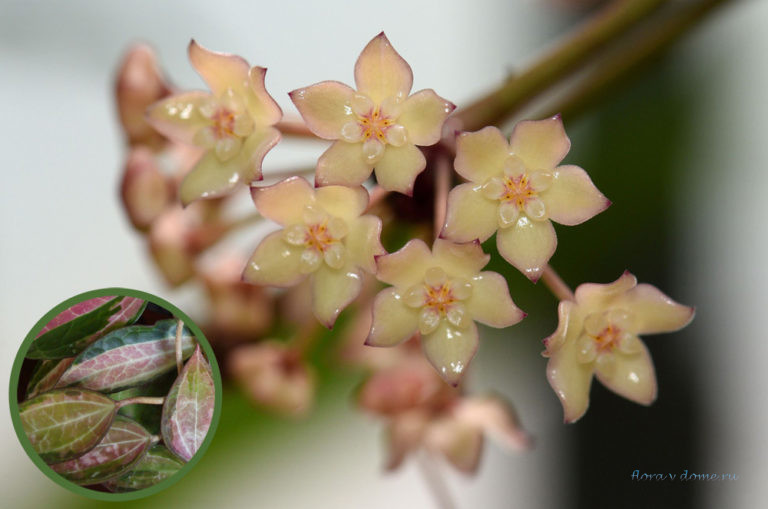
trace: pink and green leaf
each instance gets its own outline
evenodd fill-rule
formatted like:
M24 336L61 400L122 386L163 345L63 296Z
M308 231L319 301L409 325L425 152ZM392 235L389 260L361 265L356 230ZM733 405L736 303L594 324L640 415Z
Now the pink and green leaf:
M107 432L116 414L116 403L111 399L97 392L75 389L65 389L46 392L19 405L20 415L22 426L34 449L46 463L56 463L73 459L84 454L96 446Z
M152 447L125 473L119 477L105 482L106 487L112 492L124 492L141 490L152 486L174 475L184 466L184 463L164 446L159 444Z
M177 324L175 320L161 320L153 326L130 326L111 332L85 349L75 360L70 367L61 377L58 383L59 387L74 385L84 388L100 391L112 391L145 383L173 369L176 365L175 350L175 343ZM185 327L182 332L182 350L184 358L191 356L195 344L194 335Z
M28 399L36 396L41 393L54 388L62 375L69 367L75 359L73 356L68 358L44 360L39 361L27 386L26 395Z
M167 447L175 454L187 462L196 454L205 438L213 418L215 399L215 388L210 366L204 357L198 345L171 388L164 404L161 426L162 437Z

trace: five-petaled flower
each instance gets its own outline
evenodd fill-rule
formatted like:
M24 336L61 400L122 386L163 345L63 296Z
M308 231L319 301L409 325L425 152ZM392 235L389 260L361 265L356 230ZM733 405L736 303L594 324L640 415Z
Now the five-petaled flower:
M316 174L316 185L359 185L367 179L374 168L379 185L387 190L410 194L417 174L424 170L426 163L424 155L415 145L428 146L439 142L445 118L456 108L453 104L440 97L431 89L422 90L409 96L413 78L411 66L395 51L383 32L368 43L356 62L354 73L357 91L337 81L326 81L293 91L289 95L312 132L323 139L336 140L319 159Z
M489 255L484 254L478 242L458 244L442 239L435 240L432 252L423 241L417 239L409 241L400 251L377 258L377 279L394 286L381 291L374 300L372 328L366 344L373 346L394 346L420 331L423 350L431 363L448 383L457 385L468 364L475 354L478 344L478 332L474 320L498 328L510 326L520 321L525 315L514 303L509 294L506 282L502 276L493 272L479 272L489 261Z
M477 132L460 134L457 141L456 171L470 182L455 187L449 194L446 221L441 236L457 242L466 242L475 239L485 241L498 230L497 239L498 251L506 260L534 282L538 280L557 245L556 235L550 220L566 225L578 225L605 209L611 204L595 187L584 170L574 165L557 166L569 151L570 143L559 116L538 121L524 121L517 124L508 143L496 127L487 127Z
M192 64L209 86L212 93L196 91L174 95L155 104L148 112L148 121L165 136L206 149L205 153L181 184L180 197L185 205L197 199L217 197L228 193L240 183L248 184L262 179L261 166L264 155L280 141L280 132L272 126L282 118L282 111L265 89L264 80L266 68L252 67L239 56L208 51L193 40L189 46L189 57Z
M373 215L361 215L367 209L369 194L363 187L327 186L315 190L304 178L292 177L272 186L251 189L254 203L262 215L282 225L284 229L271 233L260 243L249 262L243 276L246 281L255 284L283 287L294 286L307 277L311 277L314 315L330 329L338 315L360 292L363 272L376 273L375 257L385 252L380 242L381 220Z
M653 364L648 351L637 335L677 331L689 323L694 315L694 309L677 303L650 284L637 284L636 277L626 271L619 279L609 284L583 284L576 289L574 301L561 301L558 309L559 321L557 330L544 341L547 350L542 354L549 358L547 373L550 384L563 404L565 422L574 422L586 412L589 402L589 393L593 374L610 390L634 402L645 405L651 404L656 398L657 388Z

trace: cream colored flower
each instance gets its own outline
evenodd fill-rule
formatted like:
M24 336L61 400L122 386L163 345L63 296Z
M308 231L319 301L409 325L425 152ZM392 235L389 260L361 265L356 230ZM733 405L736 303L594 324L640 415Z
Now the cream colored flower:
M610 390L634 402L645 405L651 404L656 399L657 389L654 369L650 354L638 335L676 331L686 325L693 319L694 309L677 303L653 286L646 284L637 285L636 277L626 271L618 280L609 284L583 284L576 289L574 301L562 301L559 306L559 324L556 332L544 340L546 349L543 355L549 358L547 373L550 384L562 403L566 422L575 422L586 412L589 402L589 393L593 374Z
M497 240L498 251L506 260L534 282L541 276L544 267L555 251L557 243L555 232L550 220L566 225L580 224L608 207L610 203L595 187L584 170L574 165L557 166L569 151L570 141L564 131L560 116L538 121L524 121L517 124L508 143L496 127L487 127L477 132L460 134L457 141L456 171L470 182L458 186L449 193L446 222L441 236L457 242L465 242L478 239L482 242L498 231Z
M374 301L372 328L366 344L373 346L392 346L404 341L419 330L424 353L446 382L457 385L468 364L475 354L478 344L478 332L474 320L493 327L502 328L518 323L525 315L512 301L504 277L494 272L479 272L488 263L490 256L483 253L479 243L456 244L439 238L434 244L432 252L422 240L411 240L400 251L377 258L379 280L392 285L378 294Z
M453 104L440 97L431 89L422 90L409 96L413 78L410 65L395 51L383 32L368 43L356 62L354 73L357 91L337 81L326 81L293 91L289 95L312 132L323 139L336 140L319 159L316 176L316 185L359 185L367 179L374 168L379 185L388 190L411 194L415 177L426 167L426 159L416 145L429 146L439 142L444 121L455 108Z
M155 104L148 112L148 120L155 129L172 139L192 144L207 150L200 160L181 184L180 197L185 205L197 199L217 197L228 193L240 183L248 184L262 179L261 164L265 154L280 141L280 132L272 126L282 118L282 111L264 87L265 67L252 67L241 57L207 50L192 40L189 46L189 57L192 64L211 89L211 93L196 91L174 95Z
M363 187L329 186L315 190L304 178L292 177L272 186L252 189L253 202L262 215L285 227L267 236L256 249L243 275L245 280L254 284L284 287L295 285L307 277L311 278L314 315L330 329L338 315L360 292L363 272L376 273L375 256L385 253L380 241L381 219L371 215L361 215L368 205L369 195Z

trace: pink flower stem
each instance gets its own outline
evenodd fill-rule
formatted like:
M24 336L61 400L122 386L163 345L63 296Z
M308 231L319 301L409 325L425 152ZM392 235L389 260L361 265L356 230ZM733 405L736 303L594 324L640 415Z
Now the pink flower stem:
M447 198L451 182L451 170L449 158L444 153L437 156L435 167L435 190L434 213L434 237L438 238L444 224L445 220L447 205Z
M437 507L441 509L456 509L456 505L453 500L449 492L446 484L433 457L423 450L416 455L416 459L420 470L435 500Z
M284 136L288 137L288 136L304 138L317 138L309 129L303 121L290 119L278 122L274 127L278 129Z
M571 289L550 265L545 265L542 276L542 280L549 290L560 300L575 300L575 297Z
M183 368L183 363L182 340L183 330L184 324L181 319L177 319L177 324L175 340L175 351L177 371L180 374Z
M121 408L128 405L135 404L144 404L159 405L163 405L165 401L164 397L141 397L137 397L129 398L116 402L117 409Z

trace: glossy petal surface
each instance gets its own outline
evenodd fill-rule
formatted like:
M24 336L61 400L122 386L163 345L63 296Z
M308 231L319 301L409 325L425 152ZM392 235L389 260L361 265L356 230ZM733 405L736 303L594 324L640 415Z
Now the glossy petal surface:
M208 85L211 90L217 97L222 95L229 87L238 92L242 94L248 84L248 77L249 65L246 60L236 55L211 51L199 45L196 41L192 40L189 45L188 52L190 61L200 75Z
M587 220L606 209L610 205L610 201L596 188L585 171L577 166L568 165L557 168L553 173L553 179L550 187L540 195L545 204L547 212L552 220L561 224L570 225L577 225Z
M347 305L359 295L362 284L362 274L353 268L333 269L323 265L312 275L312 283L313 311L315 315L326 327L331 328L335 322L338 315Z
M334 81L324 81L308 87L295 90L289 94L310 130L319 137L331 140L339 139L342 127L355 118L347 104L356 92L344 83Z
M316 201L327 213L333 216L341 218L347 221L351 221L357 218L364 212L367 207L369 199L369 193L361 186L350 187L344 186L329 186L320 188L315 191Z
M283 234L282 230L270 234L260 243L250 260L243 275L244 280L258 285L286 287L295 285L305 277L300 271L300 260L302 250L289 245L283 239Z
M547 379L560 400L564 410L564 419L566 423L574 422L583 416L589 406L589 395L593 373L591 364L580 363L576 360L577 350L576 341L566 341L561 348L552 354L547 365Z
M515 226L497 231L497 244L499 252L507 261L518 269L527 277L533 281L537 281L540 277L544 267L556 249L557 241L554 229L550 221L533 221L522 215Z
M375 216L370 215L366 215L354 221L350 225L350 232L347 238L346 247L351 261L356 265L360 267L368 273L375 274L377 269L375 257L386 253L380 241L380 237L382 226L381 219Z
M560 163L570 149L570 141L565 132L561 119L559 115L545 120L523 121L519 122L515 127L510 138L510 149L516 155L532 170L545 169L552 169Z
M454 164L457 172L466 179L472 182L481 184L490 178L502 174L505 161L509 155L509 148L506 140L498 129L494 127L485 127L479 131L470 133L462 133L457 138L457 156Z
M313 188L306 180L300 177L291 177L271 186L263 187L251 187L251 194L255 205L261 215L278 223L283 226L302 222L303 212L303 207L311 204L315 201Z
M169 138L193 145L193 140L196 134L208 124L209 120L202 116L199 111L200 106L210 99L210 94L198 91L193 91L171 96L152 105L147 112L147 121L158 131Z
M349 143L342 141L335 141L319 158L315 177L317 186L332 185L339 185L354 186L362 184L371 174L373 168L364 160L361 144L357 143Z
M414 238L398 251L381 257L377 259L377 276L380 281L390 284L396 287L404 289L422 280L425 272L431 261L432 253L424 242Z
M676 331L686 326L693 319L694 313L693 308L679 304L652 285L646 284L640 284L616 299L616 307L632 310L634 316L637 334L650 334Z
M399 147L391 146L386 147L382 158L375 166L376 177L379 184L384 190L399 192L408 195L412 194L414 180L418 174L426 168L426 160L421 150L410 143Z
M402 106L402 112L397 121L406 128L409 142L416 145L425 146L433 145L440 140L442 133L442 127L448 115L455 109L455 105L439 96L432 89L427 89L415 93L406 99Z
M374 300L373 309L373 322L370 334L366 342L369 346L393 346L406 340L415 334L418 328L418 311L406 306L397 292L395 288L387 288L379 293Z
M434 260L436 264L444 269L449 275L470 278L476 275L490 260L490 255L484 253L478 242L471 242L460 244L454 243L444 239L437 239L433 246L433 250Z
M649 405L655 401L657 393L657 387L654 366L647 348L641 341L642 350L633 354L624 354L617 351L613 354L617 357L612 369L603 369L598 362L595 368L596 376L604 386L621 396L642 405Z
M247 108L257 124L261 126L270 126L275 124L282 119L282 111L272 96L266 91L265 84L265 77L267 69L262 67L254 66L249 71L248 75L250 86L250 93L245 95Z
M482 243L497 231L498 223L497 217L499 205L497 201L491 201L484 196L479 186L471 182L454 187L449 194L446 215L446 221L441 236L457 242L469 242L477 239Z
M457 385L462 377L467 366L476 353L479 341L477 329L473 321L466 329L459 329L450 325L443 319L440 324L434 332L422 336L422 347L427 358L446 382L452 385Z
M383 32L371 40L361 53L355 65L354 75L358 90L371 98L374 102L378 103L387 98L398 96L406 97L410 91L412 85L413 75L410 66L395 50Z
M493 272L482 272L471 279L472 285L472 295L466 302L467 310L475 320L490 326L498 328L504 328L515 324L522 320L525 315L514 303L510 296L506 280L500 274Z

